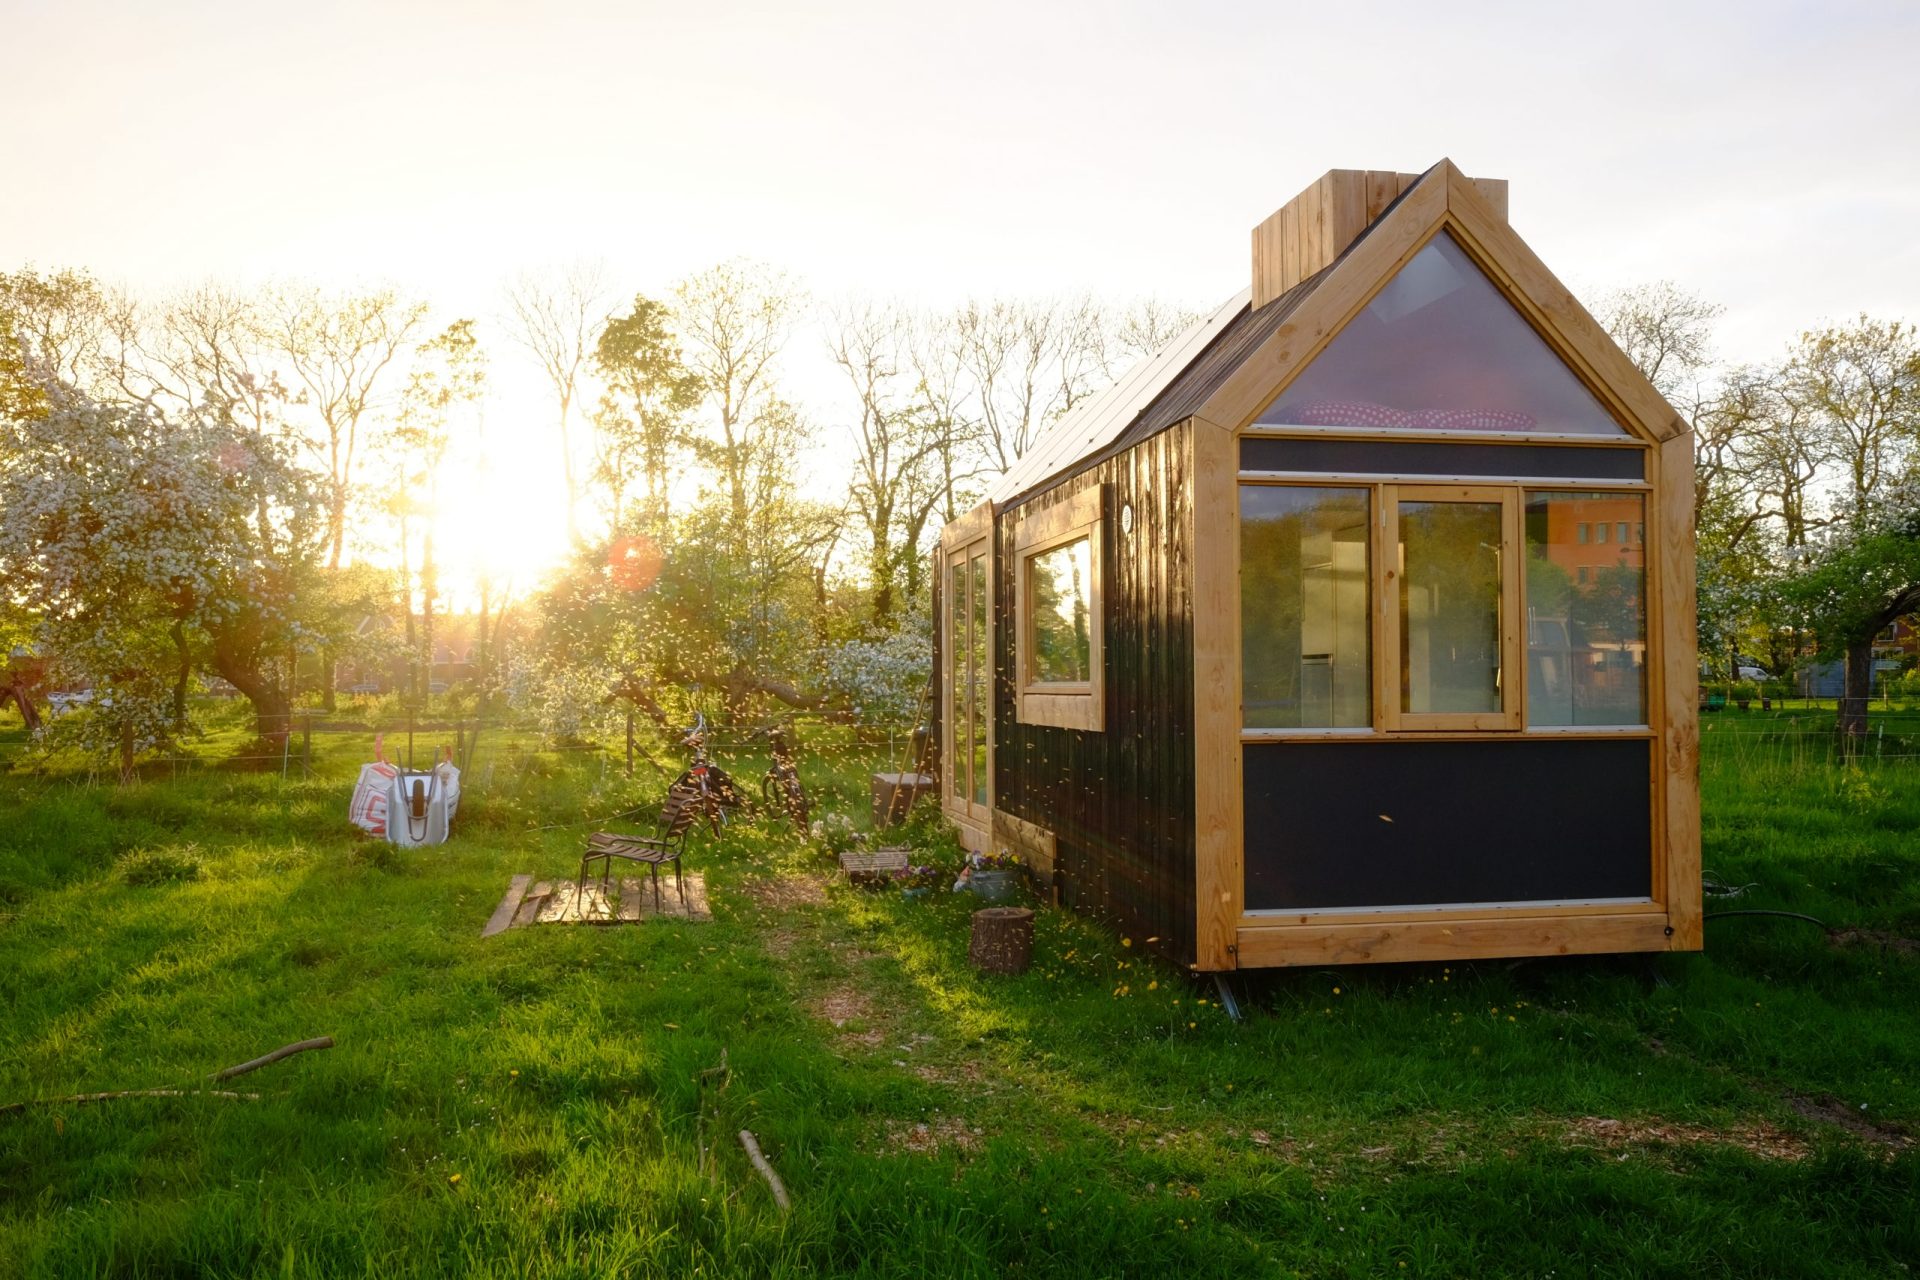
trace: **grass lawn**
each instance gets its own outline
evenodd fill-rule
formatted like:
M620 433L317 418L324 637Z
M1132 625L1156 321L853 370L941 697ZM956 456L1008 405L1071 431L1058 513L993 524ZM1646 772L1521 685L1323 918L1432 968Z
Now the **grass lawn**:
M478 932L515 871L562 878L575 867L583 820L661 794L658 773L627 780L602 753L539 754L497 737L482 748L453 843L408 853L354 839L342 816L367 737L322 738L313 780L202 767L123 789L61 774L0 773L0 1101L186 1082L284 1043L327 1033L339 1042L235 1081L261 1101L155 1097L0 1114L0 1275L923 1276L1901 1276L1920 1260L1920 954L1773 916L1710 919L1705 955L1315 970L1260 977L1245 1024L1134 940L1061 912L1041 912L1032 972L990 981L966 966L967 896L911 901L832 884L825 859L771 820L696 843L690 863L709 877L713 923ZM1728 711L1704 718L1705 867L1744 894L1708 908L1789 910L1881 935L1920 939L1920 763L1896 748L1851 769L1830 764L1816 721ZM863 816L866 775L884 752L811 753L801 767L829 807ZM754 1131L795 1198L783 1218L732 1135ZM765 766L724 745L719 759L748 780Z

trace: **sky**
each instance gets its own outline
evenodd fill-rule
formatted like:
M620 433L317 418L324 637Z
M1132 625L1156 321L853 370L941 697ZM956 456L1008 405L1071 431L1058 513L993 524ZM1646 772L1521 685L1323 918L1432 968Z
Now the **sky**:
M1718 346L1725 359L1767 359L1806 326L1859 313L1920 318L1920 3L1161 3L592 3L0 0L0 268L78 266L146 293L213 279L241 285L292 276L341 285L393 283L431 299L440 315L499 320L504 279L542 264L602 258L625 290L661 293L684 274L739 254L780 265L826 300L854 293L941 307L972 297L1090 292L1121 300L1146 294L1208 308L1246 284L1249 229L1329 167L1421 170L1446 155L1471 174L1509 179L1512 225L1578 294L1665 278L1725 305ZM791 379L816 418L831 418L831 377L816 339L796 345ZM508 418L539 419L530 379L501 340L495 355Z

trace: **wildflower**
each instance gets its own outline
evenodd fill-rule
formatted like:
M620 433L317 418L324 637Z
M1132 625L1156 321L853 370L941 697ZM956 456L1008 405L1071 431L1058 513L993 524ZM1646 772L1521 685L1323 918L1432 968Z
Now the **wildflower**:
M448 1181L450 1185L457 1185L461 1180L461 1176L458 1172L448 1175Z
M1149 982L1148 990L1156 990L1158 986L1157 979Z
M1189 1029L1193 1029L1197 1027L1197 1023L1191 1020L1188 1025L1189 1025Z
M1123 937L1122 942L1123 947L1127 947L1129 948L1133 945L1131 937Z
M1335 986L1332 990L1333 996L1338 996L1342 994L1341 987Z

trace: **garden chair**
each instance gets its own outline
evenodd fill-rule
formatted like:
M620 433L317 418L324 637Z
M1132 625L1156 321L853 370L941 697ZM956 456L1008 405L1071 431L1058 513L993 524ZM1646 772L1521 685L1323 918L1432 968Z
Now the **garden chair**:
M669 791L661 816L657 836L641 837L609 832L596 832L589 836L579 873L578 890L583 894L592 864L597 860L601 863L601 885L603 894L608 886L612 860L621 858L648 866L656 912L660 911L661 901L658 873L662 864L671 862L683 909L687 906L682 860L689 832L700 811L698 790L678 782Z

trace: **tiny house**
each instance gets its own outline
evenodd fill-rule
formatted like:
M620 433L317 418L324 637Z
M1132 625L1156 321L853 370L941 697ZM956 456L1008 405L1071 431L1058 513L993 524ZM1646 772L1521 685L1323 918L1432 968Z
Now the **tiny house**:
M1701 943L1692 515L1692 441L1686 424L1508 225L1505 181L1469 178L1445 159L1423 174L1334 169L1253 230L1250 287L1045 432L977 507L944 528L936 551L935 664L940 802L969 845L1019 851L1044 890L1199 971L1410 960L1698 949Z

